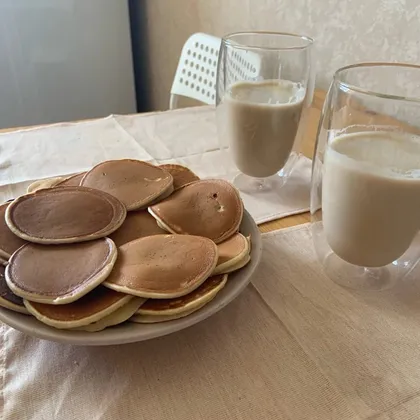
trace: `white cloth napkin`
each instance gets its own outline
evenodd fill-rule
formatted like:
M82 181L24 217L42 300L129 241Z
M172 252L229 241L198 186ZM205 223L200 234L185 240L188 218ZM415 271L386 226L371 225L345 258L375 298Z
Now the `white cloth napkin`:
M85 171L101 161L111 159L130 158L139 159L158 164L171 162L186 165L202 178L223 178L231 181L238 172L226 151L219 150L214 107L198 107L166 112L128 116L111 116L98 120L67 124L61 124L14 132L0 135L0 202L25 193L27 187L33 180ZM245 206L256 221L260 223L298 213L307 211L309 207L309 188L311 172L311 161L300 155L292 174L286 185L277 192L263 191L256 194L242 194Z

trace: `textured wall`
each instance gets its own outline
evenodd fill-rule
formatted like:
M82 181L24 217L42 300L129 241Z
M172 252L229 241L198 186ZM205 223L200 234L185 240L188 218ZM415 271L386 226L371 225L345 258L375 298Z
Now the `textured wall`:
M420 64L420 0L147 0L147 18L149 53L149 87L151 106L155 109L167 109L169 93L182 45L191 33L200 31L222 36L227 33L242 30L262 30L298 32L314 37L316 42L315 61L317 68L317 86L326 88L335 69L347 64L363 61L402 61Z

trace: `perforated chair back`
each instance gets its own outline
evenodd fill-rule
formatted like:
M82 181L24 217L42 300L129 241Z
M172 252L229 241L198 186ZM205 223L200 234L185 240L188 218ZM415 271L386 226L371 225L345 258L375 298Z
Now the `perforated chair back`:
M178 96L182 96L194 99L207 104L215 104L216 98L216 89L217 69L221 39L204 33L194 33L186 42L183 47L174 79L172 84L169 108L173 109L177 107L177 102ZM235 53L229 58L235 62L231 69L231 73L227 77L232 80L245 80L256 77L260 71L260 59L257 54L247 53L241 54Z

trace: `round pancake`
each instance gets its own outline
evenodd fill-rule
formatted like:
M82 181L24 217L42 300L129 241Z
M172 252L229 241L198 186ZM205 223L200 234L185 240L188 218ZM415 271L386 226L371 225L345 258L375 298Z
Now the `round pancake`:
M10 203L5 203L0 206L0 258L8 260L13 253L23 245L27 243L27 242L14 234L9 228L6 223L5 216L6 210Z
M199 180L181 188L165 200L148 208L149 212L155 217L166 230L173 233L203 236L211 239L216 243L222 242L234 234L238 229L243 217L243 205L239 193L229 182L222 180Z
M174 190L176 190L183 186L200 179L196 174L189 169L181 165L175 164L163 164L158 167L165 169L172 175L173 179L173 184Z
M149 299L137 310L136 314L141 315L176 315L188 312L202 306L212 300L217 293L225 286L228 276L225 274L210 277L202 284L192 292L184 296L173 299Z
M137 160L124 159L107 161L99 164L86 173L82 180L80 185L93 188L104 191L118 198L126 207L128 211L144 208L168 190L173 189L173 180L171 175L166 171L160 168L145 162Z
M230 267L235 267L239 263L245 259L249 254L250 248L248 240L241 233L237 233L222 243L218 244L218 262L214 272L214 274L227 273L229 272Z
M79 186L81 181L86 173L87 172L83 172L81 173L75 174L63 180L56 185L57 186L62 186L60 187L67 186L65 187L74 186Z
M0 265L0 306L1 306L14 311L26 314L29 314L25 307L22 298L16 295L11 291L6 282L5 277L5 268Z
M131 322L148 324L153 323L159 323L174 320L185 317L197 311L206 305L209 302L207 302L189 311L186 311L182 313L171 315L143 315L135 314L129 319Z
M231 273L240 269L247 265L250 261L251 259L249 254L246 254L242 259L236 262L236 263L222 269L218 269L216 268L213 274L219 274L223 273L226 274Z
M203 283L213 272L218 259L217 247L211 240L202 237L181 235L156 235L143 238L127 243L119 248L119 257L113 270L104 283L104 285L118 291L146 298L174 298L188 294Z
M42 189L51 188L56 186L61 182L65 181L66 177L55 177L51 178L48 178L40 180L38 180L29 185L27 189L27 193L32 193Z
M133 316L138 309L146 300L146 299L134 297L130 301L120 308L108 315L93 323L89 324L85 326L74 328L76 330L91 332L97 332L102 330L108 327L114 326L122 323L129 319L132 315Z
M129 212L124 222L121 227L110 235L109 236L118 247L139 238L160 234L166 234L167 232L159 227L156 222L156 221L146 210Z
M172 186L169 188L163 193L156 198L150 203L147 205L150 206L156 204L162 201L167 198L172 194L174 190L173 186ZM143 209L147 209L147 206L145 206L141 208Z
M117 252L115 244L108 237L93 241L70 245L47 246L28 243L13 254L6 268L5 275L7 283L11 290L20 297L36 302L60 305L72 302L80 298L105 280L111 271L117 258Z
M21 238L31 242L47 244L58 244L87 241L106 236L120 227L126 216L126 210L122 203L112 196L104 192L92 189L80 187L57 187L55 188L42 190L18 198L7 207L5 216L7 225L13 233Z
M29 312L42 322L53 327L61 329L69 329L84 326L96 322L127 304L134 297L99 286L92 291L75 302L64 305L51 305L24 300L24 304Z

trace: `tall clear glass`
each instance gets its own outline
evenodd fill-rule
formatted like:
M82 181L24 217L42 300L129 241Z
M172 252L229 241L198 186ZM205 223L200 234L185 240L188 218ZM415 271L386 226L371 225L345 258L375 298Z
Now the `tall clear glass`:
M414 270L419 270L420 244L419 236L420 224L420 66L391 63L363 63L342 68L336 72L328 92L319 127L313 166L311 196L312 232L316 252L326 272L332 280L344 286L356 289L377 290L389 288Z
M305 129L306 114L312 101L314 81L311 55L312 39L305 36L283 33L257 32L253 33L236 33L223 37L219 58L216 92L217 116L218 131L221 147L228 149L240 173L234 180L234 184L240 189L245 191L281 187L289 175L296 160L296 152Z

